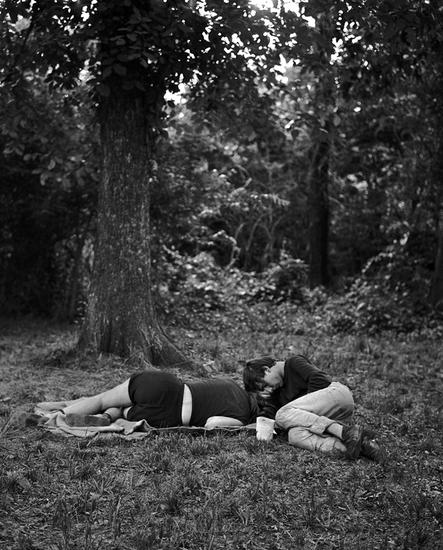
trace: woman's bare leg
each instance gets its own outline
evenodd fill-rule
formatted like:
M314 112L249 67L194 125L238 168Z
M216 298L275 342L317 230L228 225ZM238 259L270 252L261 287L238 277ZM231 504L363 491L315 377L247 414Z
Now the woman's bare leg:
M121 384L111 389L99 394L79 400L61 409L66 414L73 414L92 415L104 412L108 409L127 407L132 405L129 395L129 379Z
M123 409L119 407L113 407L106 409L103 413L108 416L112 423L113 422L123 416Z
M53 401L48 401L37 403L35 406L44 411L50 412L59 411L68 406L80 401L86 399L82 397L78 399L73 400Z

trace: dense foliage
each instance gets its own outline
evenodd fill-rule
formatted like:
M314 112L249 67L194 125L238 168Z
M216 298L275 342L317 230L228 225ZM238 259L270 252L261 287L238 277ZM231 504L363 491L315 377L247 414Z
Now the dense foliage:
M203 2L175 3L187 21L180 28L174 20L163 20L162 3L158 1L158 37L152 35L146 65L161 66L162 55L179 40L182 45L168 66L168 105L160 111L165 131L158 144L158 177L152 190L153 259L159 305L172 312L186 294L189 307L223 307L230 294L236 300L287 300L313 305L311 262L314 247L325 245L330 290L348 293L345 297L329 299L335 329L408 328L414 316L429 316L427 302L435 270L442 211L442 103L439 86L442 81L442 13L435 2L336 2L333 6L318 0L300 2L300 14L284 7L259 10L254 4L239 0L233 3ZM1 26L1 84L0 293L3 313L34 312L74 319L82 315L93 254L97 182L100 172L92 90L107 95L106 82L95 80L107 75L125 80L126 64L141 56L137 48L145 33L136 19L117 45L122 64L110 65L96 53L94 42L77 41L73 50L69 28L83 27L86 7L69 10L64 2L5 2ZM327 224L326 242L313 241L311 229L317 213L311 195L320 178L323 191L322 225ZM203 48L202 59L184 69L186 48ZM177 95L183 69L191 83ZM78 68L88 69L93 79L88 82ZM58 49L50 39L51 31L58 36ZM90 15L100 19L100 8Z

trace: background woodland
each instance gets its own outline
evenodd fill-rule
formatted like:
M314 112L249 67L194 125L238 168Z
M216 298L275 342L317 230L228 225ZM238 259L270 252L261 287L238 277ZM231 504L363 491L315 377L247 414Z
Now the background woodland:
M329 2L314 0L299 2L188 2L180 1L70 2L64 1L2 2L0 118L0 310L7 315L36 314L74 322L85 317L95 255L103 248L94 241L100 217L99 186L109 168L104 141L131 143L131 125L126 136L121 129L129 106L142 99L146 116L143 131L151 140L143 155L147 156L150 234L139 238L148 245L152 271L140 287L148 287L160 316L176 319L194 310L229 311L258 301L289 302L321 310L332 329L342 331L410 330L439 322L443 296L443 95L443 10L437 1ZM128 184L122 179L116 208L121 210ZM146 173L127 176L139 190ZM115 116L114 135L104 127ZM143 255L142 268L150 259Z

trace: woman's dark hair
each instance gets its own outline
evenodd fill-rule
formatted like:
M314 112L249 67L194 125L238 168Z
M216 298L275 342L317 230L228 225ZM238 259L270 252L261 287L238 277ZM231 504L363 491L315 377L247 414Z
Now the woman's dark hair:
M276 361L272 356L263 356L263 357L257 358L247 361L243 371L243 381L246 392L254 392L262 390L265 382L263 381L265 370L272 367Z

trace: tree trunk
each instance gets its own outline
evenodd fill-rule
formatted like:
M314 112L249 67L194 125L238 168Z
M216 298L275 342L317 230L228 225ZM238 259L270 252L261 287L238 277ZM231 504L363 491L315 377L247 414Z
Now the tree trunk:
M94 253L94 268L86 317L80 342L102 352L114 353L123 356L139 353L151 363L158 365L186 365L190 364L165 335L156 318L151 291L150 230L150 187L155 175L153 158L154 150L154 138L149 119L153 117L152 96L149 106L145 100L145 94L139 90L124 91L118 83L111 88L109 97L103 98L100 112L101 144L103 159L102 175L99 189L97 235Z
M443 308L443 188L442 184L443 178L443 100L441 95L441 91L443 84L443 64L442 60L443 48L441 45L437 54L439 62L434 66L437 72L437 76L433 90L434 101L432 103L434 111L435 136L436 148L433 161L432 177L436 192L435 197L437 246L434 271L429 292L429 302L435 308Z
M438 241L435 265L429 296L429 300L432 306L436 308L439 307L443 308L443 207L440 207L440 211L438 229Z
M314 150L312 155L309 182L308 208L309 212L309 280L311 288L322 285L327 285L329 281L328 260L329 218L328 179L328 164L329 146L327 141L322 137L320 137L320 142L314 145Z
M316 17L316 27L320 38L313 43L313 51L316 58L317 65L313 73L314 79L313 85L314 89L312 108L316 121L311 129L312 141L308 179L309 255L309 282L311 288L322 285L327 286L329 282L329 176L332 134L330 116L334 110L335 98L335 81L331 58L334 23L332 12L322 11Z

